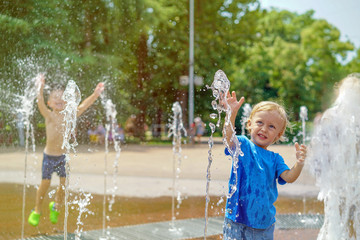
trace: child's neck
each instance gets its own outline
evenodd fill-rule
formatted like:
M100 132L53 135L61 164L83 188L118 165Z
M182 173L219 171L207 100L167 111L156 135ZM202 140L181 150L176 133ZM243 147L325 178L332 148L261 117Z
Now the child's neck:
M64 110L56 110L52 109L52 112L58 115L59 115L63 114L61 112Z
M257 146L265 150L268 150L268 147L272 145L264 146L260 146L257 144L251 139L251 142Z

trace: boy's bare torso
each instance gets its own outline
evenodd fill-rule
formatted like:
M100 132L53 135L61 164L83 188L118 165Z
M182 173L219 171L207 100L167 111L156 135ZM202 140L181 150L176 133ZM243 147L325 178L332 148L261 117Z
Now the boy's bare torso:
M48 103L46 107L43 95L43 91L45 83L45 78L43 74L39 74L36 84L39 88L38 99L38 107L41 114L45 119L46 133L46 145L44 151L45 154L53 156L60 156L66 152L62 149L64 128L64 115L61 113L64 109L66 104L62 97L64 91L60 89L56 89L51 92L49 96ZM100 95L104 88L104 83L100 82L96 87L93 94L86 98L77 108L77 116L80 116L87 108L91 106Z
M46 154L54 156L59 156L63 154L64 153L64 149L62 149L63 136L64 130L63 119L63 115L59 112L51 111L45 119L46 131L46 145L44 151Z

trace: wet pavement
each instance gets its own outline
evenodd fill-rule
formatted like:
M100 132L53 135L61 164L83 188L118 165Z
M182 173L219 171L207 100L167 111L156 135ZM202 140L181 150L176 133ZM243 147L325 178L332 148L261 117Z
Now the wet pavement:
M173 175L173 161L174 157L171 145L161 146L133 145L123 145L118 163L118 172L115 179L113 175L114 169L115 152L111 150L106 155L103 146L81 146L77 148L77 155L71 155L70 164L71 168L70 179L70 188L75 190L80 188L87 192L104 194L104 184L105 158L107 162L107 194L114 186L115 181L118 188L115 195L133 197L155 197L172 195ZM206 184L206 170L208 163L208 154L209 148L205 137L202 144L183 145L182 154L181 170L178 181L178 188L183 196L205 196ZM22 148L12 151L8 149L0 153L0 182L24 184L24 173L25 157L27 162L26 185L36 185L40 183L41 173L42 149L37 146L37 151L33 153L28 153L27 158ZM210 194L214 196L223 196L227 191L228 179L231 167L231 162L224 154L224 149L220 139L216 139L217 143L212 150L213 160L211 171L212 180L210 184ZM278 186L279 196L299 198L316 197L318 193L314 178L305 167L299 178L295 183ZM295 240L299 238L309 240L316 239L319 229L286 229L277 227L275 231L275 239L281 240L290 239ZM290 168L296 162L294 146L274 145L269 149L281 154ZM208 234L222 234L222 220L217 225L215 233ZM56 186L59 182L57 176L53 175L52 185ZM38 238L42 239L57 239L55 238ZM200 230L204 231L202 225ZM194 235L190 237L198 237Z
M134 197L149 197L172 196L173 172L173 154L171 145L163 146L127 145L122 147L122 149L118 163L118 173L115 179L113 175L114 169L115 151L110 151L106 156L103 146L78 146L76 156L71 155L70 165L71 169L70 176L70 188L81 188L86 192L104 194L104 183L105 157L107 161L107 189L113 188L114 178L118 187L116 195ZM178 186L181 193L185 196L204 196L206 185L206 170L208 163L208 145L204 143L192 145L183 145L182 153L181 171L179 175ZM226 193L231 164L224 154L222 144L215 144L212 151L213 157L211 172L210 194L220 196ZM21 151L0 153L0 182L17 183L23 184L24 180L25 153ZM315 184L315 180L305 167L299 178L295 183L278 186L279 196L294 197L316 197L319 191ZM41 174L42 150L38 147L36 152L27 154L27 176L26 183L30 185L40 184ZM274 145L269 149L281 154L290 168L295 162L295 151L292 146ZM58 178L54 173L51 185L58 185Z

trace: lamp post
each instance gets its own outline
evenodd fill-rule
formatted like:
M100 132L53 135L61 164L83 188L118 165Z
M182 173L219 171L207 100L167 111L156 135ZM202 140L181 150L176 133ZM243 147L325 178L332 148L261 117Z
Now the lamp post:
M188 108L189 114L189 127L193 121L194 117L194 0L189 0L189 30L190 28L189 35L189 110Z

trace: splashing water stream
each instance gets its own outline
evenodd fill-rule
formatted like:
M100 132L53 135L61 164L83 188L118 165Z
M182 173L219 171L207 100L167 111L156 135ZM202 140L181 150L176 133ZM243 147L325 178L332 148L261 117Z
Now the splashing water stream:
M299 114L302 124L302 144L305 144L306 138L306 120L308 120L308 110L306 106L301 106L300 109L300 114ZM303 214L306 214L306 197L304 194L303 199Z
M245 132L247 120L249 117L251 113L252 109L250 105L251 104L245 103L243 109L243 114L241 118L241 125L242 129L241 134L244 135L245 135Z
M316 127L311 142L310 152L306 162L315 176L317 185L321 188L317 199L324 200L325 219L317 239L320 240L338 240L340 239L353 240L360 238L360 190L359 186L360 180L360 108L358 103L360 102L360 75L349 77L344 81L339 90L339 95L333 107L327 110L323 115L320 123Z
M114 147L116 154L115 160L113 164L113 170L114 168L113 177L113 183L114 187L110 190L112 194L109 200L108 210L112 212L112 206L115 202L115 194L117 190L117 185L118 165L121 149L120 142L116 140L116 134L117 134L115 130L117 126L117 122L116 118L117 114L116 107L110 99L106 99L102 94L101 97L101 102L106 112L106 118L107 122L105 126L106 131L105 138L105 146L104 169L104 187L103 210L103 230L101 239L108 239L110 233L108 230L106 233L106 219L109 220L109 218L106 214L106 209L107 187L107 177L108 173L107 166L108 165L107 160L109 149L108 147L109 143L108 141L109 137L109 133L110 131L113 141Z
M105 147L104 166L104 187L103 206L103 211L102 228L103 226L102 236L100 239L100 240L105 239L107 239L106 234L106 207L107 189L107 174L108 174L107 170L108 160L107 162L108 152L108 137L110 129L110 124L108 123L106 123L105 127L106 131L105 138Z
M86 218L88 215L89 214L93 215L95 214L86 207L90 205L90 202L93 197L91 194L92 193L85 193L83 189L79 189L79 196L75 196L75 199L68 204L76 205L76 208L79 212L77 219L77 228L75 231L75 239L77 240L81 240L81 237L83 226L84 225L82 221L81 220L82 215L84 214ZM72 210L74 207L73 205Z
M40 75L34 78L27 82L27 86L25 90L24 95L20 97L21 103L22 108L16 110L21 117L20 121L23 122L26 129L25 146L24 174L23 192L22 215L22 222L21 239L25 238L24 237L25 213L26 189L27 176L28 160L29 136L31 136L32 142L32 149L35 153L35 141L33 129L33 125L30 123L30 119L34 112L34 101L40 89L39 81Z
M76 130L77 112L77 108L80 102L81 98L81 94L79 88L73 80L70 80L67 85L62 97L62 99L66 102L64 110L60 112L64 115L63 127L64 128L62 149L66 149L65 157L66 165L65 197L64 203L65 205L64 228L64 239L67 240L67 224L68 212L69 212L68 208L70 203L68 202L69 192L69 180L70 168L69 164L70 158L70 152L76 153L75 147L78 145L76 139Z
M206 239L207 230L208 220L208 207L210 200L209 191L211 178L210 171L211 166L213 159L212 150L214 142L213 141L213 133L214 133L216 128L215 124L211 123L209 123L209 125L211 130L211 134L208 141L209 148L208 153L208 162L206 180L207 178L206 190L206 194L205 213L205 220L204 235L204 239Z
M179 177L180 172L181 158L181 142L182 136L187 136L186 130L183 125L182 118L182 109L179 102L175 102L172 107L173 114L172 118L172 122L169 126L169 132L168 137L173 136L172 142L173 148L173 173L172 196L172 217L171 226L170 230L174 231L178 229L175 228L175 218L176 220L175 211L175 195L177 195L176 199L177 199L178 203L177 208L179 208L181 201L181 194L177 186L177 181ZM184 135L181 135L183 131Z
M209 123L211 130L211 134L208 143L209 144L208 159L207 174L206 176L207 180L206 187L205 220L204 239L206 239L208 220L208 205L210 201L209 190L210 186L211 176L210 170L213 159L212 151L213 145L213 134L215 131L216 127L220 127L221 117L221 113L225 112L226 114L224 126L229 126L233 132L231 138L235 145L235 148L230 148L229 144L226 139L226 133L224 130L223 143L228 150L232 157L232 161L235 170L238 166L238 157L239 155L243 156L240 146L241 144L236 137L235 126L233 126L230 120L231 114L231 110L229 105L226 100L230 87L230 82L225 74L222 70L218 70L215 74L213 83L210 87L206 86L207 88L212 90L213 97L215 97L211 104L213 109L217 111L217 114L214 113L210 114L210 118L214 119L218 116L217 124ZM236 176L236 180L235 184L231 186L231 190L227 197L231 197L236 190L236 185L238 180L237 176L237 172L235 171Z
M300 109L300 117L302 124L302 135L303 139L302 143L305 144L306 138L306 122L308 119L308 110L306 106L301 106Z

